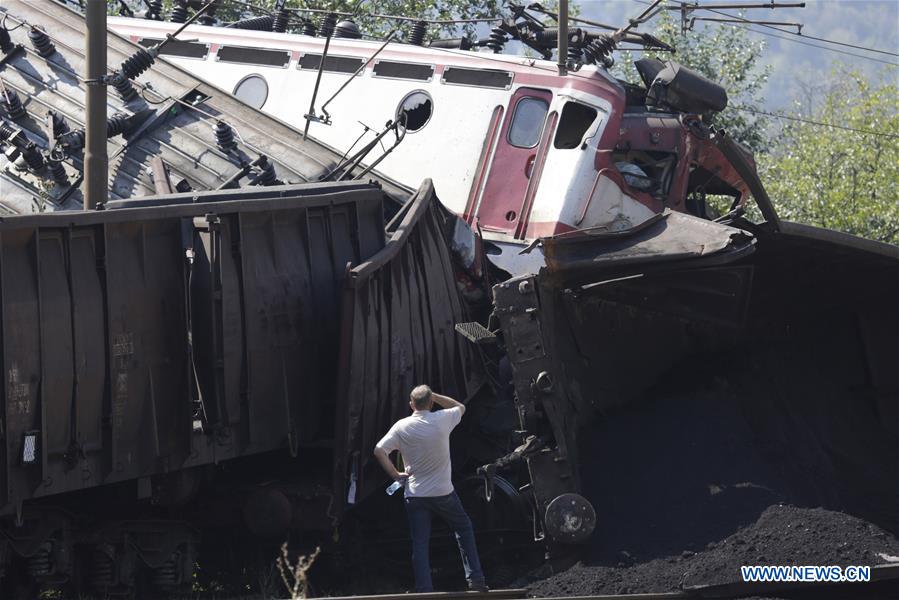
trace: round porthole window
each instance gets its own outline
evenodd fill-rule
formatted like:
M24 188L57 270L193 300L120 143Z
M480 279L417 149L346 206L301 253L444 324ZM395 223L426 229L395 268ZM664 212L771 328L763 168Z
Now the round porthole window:
M402 123L405 117L405 128L408 133L416 132L424 127L430 119L433 111L433 102L431 96L426 92L418 90L408 94L399 104L396 114L396 118L398 122Z
M260 75L256 74L252 74L245 77L238 82L233 91L233 95L242 101L256 109L260 109L265 104L268 94L268 86L266 80Z

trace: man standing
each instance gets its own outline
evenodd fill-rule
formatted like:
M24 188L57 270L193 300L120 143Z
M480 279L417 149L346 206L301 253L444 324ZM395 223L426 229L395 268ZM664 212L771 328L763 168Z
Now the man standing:
M476 546L472 524L452 486L449 436L464 414L466 406L450 398L435 393L425 384L414 388L409 396L413 414L396 422L375 447L374 456L392 479L405 482L405 503L412 537L412 558L416 592L433 592L429 556L429 544L433 514L441 517L454 531L460 551L469 589L483 592L487 589ZM405 473L398 472L388 457L395 450L399 450L405 465ZM430 412L435 403L445 410Z

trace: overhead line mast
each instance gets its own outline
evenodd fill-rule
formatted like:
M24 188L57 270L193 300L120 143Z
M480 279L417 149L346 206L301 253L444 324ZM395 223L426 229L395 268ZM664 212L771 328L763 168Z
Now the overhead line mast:
M107 124L107 99L106 74L107 58L106 39L107 35L106 22L106 2L87 2L85 9L86 28L85 45L86 122L86 139L84 161L85 184L83 198L83 210L93 210L99 204L105 203L107 196L108 163L106 130Z

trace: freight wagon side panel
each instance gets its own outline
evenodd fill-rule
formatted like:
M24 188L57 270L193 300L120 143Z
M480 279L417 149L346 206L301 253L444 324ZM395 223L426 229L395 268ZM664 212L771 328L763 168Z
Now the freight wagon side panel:
M139 206L119 203L106 210L19 216L0 219L0 326L3 376L0 488L0 514L13 514L28 499L139 479L152 484L154 476L266 451L296 451L299 446L333 444L340 292L348 265L363 262L384 247L383 191L371 185L325 183L142 199Z
M2 258L0 264L0 284L2 292L3 370L5 400L5 425L2 429L5 439L5 471L3 501L14 504L29 496L41 479L39 467L34 461L38 451L37 447L41 416L40 394L41 390L41 342L37 229L31 226L16 231L2 232ZM23 460L23 456L33 460L27 464ZM30 447L26 454L26 440Z
M378 489L384 475L371 457L374 445L395 420L408 414L408 394L415 385L427 382L437 391L466 402L482 385L482 370L477 350L454 332L455 323L470 320L456 284L452 258L446 234L456 219L439 203L430 180L426 180L412 200L396 230L383 249L368 260L349 270L343 293L338 376L336 447L335 458L335 503L338 510L359 501Z
M188 428L191 408L187 370L187 331L184 301L185 297L184 264L180 219L163 218L110 224L106 228L106 273L108 281L115 283L107 289L108 349L110 360L109 387L110 391L112 446L110 480L131 479L150 472L165 470L182 462L188 451Z

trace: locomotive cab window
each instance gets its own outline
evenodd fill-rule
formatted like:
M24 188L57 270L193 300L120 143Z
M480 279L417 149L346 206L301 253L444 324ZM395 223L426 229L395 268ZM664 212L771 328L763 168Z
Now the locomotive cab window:
M563 107L554 141L554 147L558 149L572 149L580 146L584 136L597 117L598 111L594 108L577 102L567 101Z
M538 145L548 111L549 105L544 99L529 97L523 97L516 105L508 135L508 142L513 146L521 148L532 148Z

